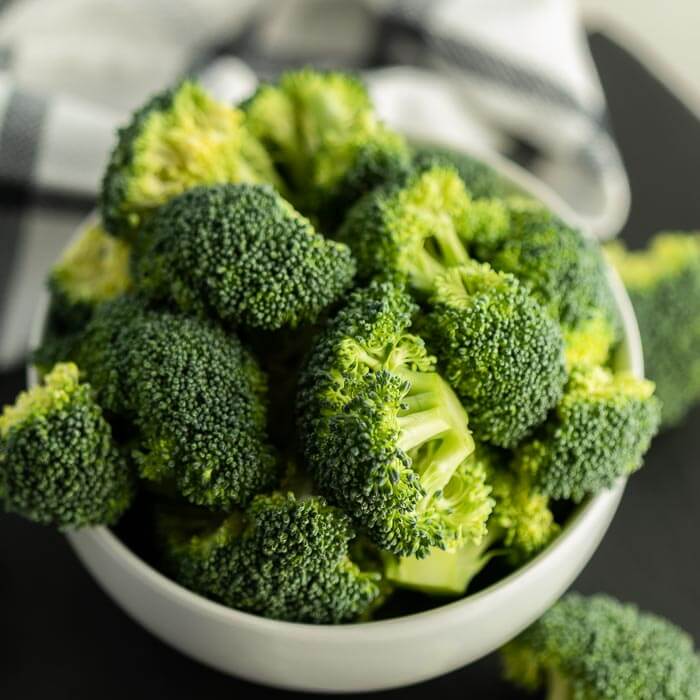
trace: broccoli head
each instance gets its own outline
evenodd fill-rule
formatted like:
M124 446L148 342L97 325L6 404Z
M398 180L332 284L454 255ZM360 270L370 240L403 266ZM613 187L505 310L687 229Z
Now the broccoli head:
M488 512L486 489L475 499L474 476L463 464L474 448L465 412L449 385L434 371L434 359L427 354L422 340L409 332L414 305L404 290L389 283L375 282L356 292L318 338L301 376L298 406L302 444L320 490L353 517L356 523L377 545L396 554L424 556L431 547L446 547L481 537Z
M143 233L143 242L135 261L135 279L138 290L150 298L174 301L181 310L213 316L229 324L272 330L313 320L350 286L355 270L355 263L347 246L326 239L316 232L308 220L300 215L268 185L227 184L195 188L171 200L152 218Z
M612 244L606 251L620 274L632 301L641 334L647 376L655 382L658 396L662 403L662 420L664 425L669 426L679 423L693 404L700 400L700 311L700 235L696 233L667 232L656 235L648 248L641 251L626 251L621 244Z
M506 678L526 690L548 689L547 697L556 700L689 700L700 696L700 658L694 650L691 636L668 621L602 595L586 598L577 594L570 594L554 606L540 619L502 650Z
M410 166L410 152L402 137L391 131L377 118L364 85L350 74L300 70L283 74L276 84L262 84L253 96L243 105L250 130L265 146L287 185L291 200L304 212L337 221L339 214L361 195L387 179L395 179Z
M99 207L106 229L113 235L134 237L137 230L152 211L173 197L196 185L231 182L270 182L282 187L265 150L249 131L242 111L217 101L196 82L184 81L178 85L154 96L133 115L130 123L119 131L117 144L112 152L103 180Z
M20 394L14 406L6 406L0 418L0 498L8 511L16 512L36 522L64 529L114 523L131 503L134 487L131 470L113 442L111 428L104 418L88 384L79 382L79 370L75 364L66 363L56 365L44 378L44 383Z
M472 262L450 269L434 281L434 292L429 303L430 309L420 327L429 349L435 351L441 371L460 398L468 414L471 427L481 440L503 447L513 447L538 424L544 421L548 412L561 397L566 377L561 329L513 275L496 272L488 264Z
M530 442L524 443L518 448L515 459L515 468L533 473L537 489L555 498L570 498L577 502L603 488L612 486L617 478L632 473L641 466L643 457L658 428L660 417L660 405L654 394L654 384L623 372L614 374L605 368L595 367L573 370L563 396L550 420L542 427Z
M362 571L349 555L349 545L354 536L349 518L341 511L330 506L320 496L298 497L291 493L276 493L255 496L247 509L219 519L207 515L164 511L159 518L159 529L165 552L165 566L182 585L198 593L228 606L274 619L321 624L353 621L368 612L381 593L380 576L376 573Z
M338 232L338 239L347 243L357 258L359 276L365 280L379 276L393 276L407 280L414 290L427 295L432 289L434 280L449 267L466 263L469 259L463 241L472 237L475 230L507 226L507 217L503 206L496 202L486 202L491 206L472 200L457 172L449 167L435 166L423 172L416 172L403 183L393 183L377 189L364 197L351 209Z

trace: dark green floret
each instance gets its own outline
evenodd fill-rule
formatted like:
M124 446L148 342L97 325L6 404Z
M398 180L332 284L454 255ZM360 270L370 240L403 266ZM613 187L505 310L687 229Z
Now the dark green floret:
M657 431L660 418L660 405L654 394L653 382L636 378L628 373L613 373L606 369L596 367L574 370L571 375L566 390L553 415L531 441L519 447L515 461L516 469L533 473L537 489L555 498L569 498L577 502L586 496L613 485L617 478L634 472L641 466L643 457Z
M700 658L694 650L691 636L661 617L642 612L635 606L621 603L609 597L600 595L586 598L577 594L570 594L552 608L540 619L502 650L506 678L529 692L547 688L549 700L691 700L700 697Z
M264 149L247 128L244 115L240 110L215 100L197 82L185 81L178 85L154 96L132 116L131 122L120 130L103 179L100 201L100 211L106 228L111 234L134 238L138 229L155 209L173 197L197 185L232 182L268 182L282 186Z
M212 316L230 324L270 330L312 321L350 286L355 272L355 263L347 246L326 239L316 232L308 220L300 215L268 185L219 185L195 188L171 200L151 220L143 233L143 242L135 262L135 279L138 290L152 299L172 300L183 311Z
M165 551L165 566L179 583L202 595L233 608L275 619L318 624L350 622L368 613L380 594L380 575L361 571L349 555L349 545L354 536L349 518L339 510L329 506L319 497L297 497L291 493L256 496L247 510L217 519L187 512L164 512L160 517L159 528Z
M266 379L252 356L241 344L237 337L208 322L161 310L149 310L134 298L124 297L101 306L88 326L77 353L78 360L107 409L132 421L140 434L139 448L135 455L142 477L156 481L173 481L180 493L193 503L222 508L247 501L256 493L271 486L276 476L275 460L266 438Z
M700 286L700 235L696 233L667 232L656 235L646 249L639 251L626 251L619 243L608 248L609 257L621 276L632 301L641 334L647 376L655 382L657 395L662 403L662 421L665 426L678 424L693 405L700 401Z
M127 463L114 444L110 426L105 420L88 384L79 382L79 372L76 364L57 364L45 377L43 383L20 394L13 406L6 406L0 419L0 499L6 510L18 513L38 523L69 529L102 524L113 524L130 505L133 494L133 478Z
M468 486L472 475L460 468L474 448L465 412L450 387L434 370L434 359L427 354L422 340L408 331L416 308L405 291L389 283L374 283L352 295L346 307L338 313L316 342L301 378L298 411L303 449L320 490L335 504L344 509L377 545L396 554L424 556L431 547L443 547L481 537L488 510L472 500Z
M452 268L434 281L435 290L429 301L430 310L420 327L429 349L435 352L441 371L462 401L470 420L470 425L480 439L502 447L514 447L537 425L543 422L548 412L561 397L566 378L562 336L558 325L512 275L494 271L488 264L470 262L459 267Z

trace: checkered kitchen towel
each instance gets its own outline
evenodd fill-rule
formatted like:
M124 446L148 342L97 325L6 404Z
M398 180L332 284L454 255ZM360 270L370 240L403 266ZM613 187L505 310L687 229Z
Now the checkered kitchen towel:
M196 72L222 98L239 99L251 91L259 77L271 77L287 67L309 64L363 71L382 114L391 124L412 136L464 146L474 151L529 154L525 165L568 200L581 224L600 235L614 234L627 214L628 189L623 167L606 125L604 101L572 0L199 0L17 0L0 4L0 367L8 367L24 358L29 321L46 271L81 218L91 209L116 126L147 96L184 74Z

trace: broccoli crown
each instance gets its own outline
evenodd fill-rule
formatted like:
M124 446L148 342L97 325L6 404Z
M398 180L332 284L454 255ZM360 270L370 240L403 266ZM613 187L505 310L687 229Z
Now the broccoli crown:
M495 216L497 220L494 225L501 226L500 215L503 209L497 209L496 214L472 201L456 171L451 168L437 166L423 172L416 172L403 183L392 183L377 189L364 197L351 209L338 232L338 238L348 244L357 258L359 276L364 279L380 276L393 275L407 280L411 287L423 293L431 292L434 279L448 267L465 263L469 258L461 239L469 239L474 229L489 228Z
M694 651L692 639L682 630L663 618L642 612L636 606L623 604L609 597L600 595L588 598L575 594L570 594L554 606L540 619L502 650L506 678L530 691L548 686L549 697L561 700L689 700L700 696L700 659Z
M436 353L441 370L460 398L468 414L471 427L480 439L504 447L514 447L535 426L543 421L561 396L566 379L562 338L559 326L512 275L494 271L489 265L471 261L462 266L451 268L435 280L429 311L421 326L428 347Z
M700 356L697 351L700 341L700 315L697 311L700 305L700 236L696 233L667 232L656 235L646 250L628 252L619 244L606 250L618 270L629 293L638 321L644 352L646 373L655 382L658 396L662 403L662 420L665 425L677 425L693 404L700 400Z
M342 209L361 195L387 178L393 178L408 168L410 161L409 150L401 136L389 130L378 120L364 85L357 79L346 73L300 70L283 74L276 84L263 84L244 105L251 132L263 143L288 186L292 200L303 212L322 213L335 207Z
M6 406L0 419L0 497L8 511L17 512L38 523L54 525L63 529L114 523L130 504L133 494L133 479L126 462L113 444L111 429L93 398L90 386L78 381L79 370L75 364L57 364L44 378L44 383L20 394L13 406Z
M118 132L118 139L107 166L102 185L100 208L105 227L111 234L131 237L151 212L169 199L196 185L229 182L270 182L282 186L264 149L248 130L243 112L215 100L196 82L184 81L178 85L154 96L134 114L129 124Z
M141 435L140 449L134 454L142 476L157 481L174 481L180 493L193 503L222 508L247 501L252 495L271 485L276 475L275 460L266 438L266 380L255 360L235 336L208 322L164 311L150 311L134 298L124 297L101 306L88 326L77 353L81 365L107 408L132 420Z
M415 307L405 291L388 283L375 282L356 292L319 337L302 374L298 404L303 448L321 491L355 518L355 522L381 547L399 555L425 556L430 547L451 547L462 541L477 540L483 535L483 522L488 515L486 489L479 498L473 488L473 475L462 465L474 448L464 410L448 385L434 370L434 359L427 355L422 339L408 332Z
M510 203L510 228L501 236L474 237L472 252L477 259L490 263L495 269L513 274L528 287L535 298L566 328L575 329L585 322L602 315L610 326L616 340L619 335L619 322L614 298L608 282L604 259L597 245L583 236L579 231L566 225L543 206L530 200L516 199Z
M165 545L166 565L181 584L200 594L234 608L276 619L320 624L352 621L368 612L380 593L380 575L362 571L349 557L349 544L354 535L349 518L339 510L330 506L320 497L297 498L291 493L256 496L246 511L233 514L221 522L197 531L197 518L169 515L161 516L160 529Z
M515 460L516 468L533 474L536 487L542 492L555 498L570 498L578 502L586 495L611 486L618 477L632 473L641 466L643 456L658 428L660 417L660 405L654 394L653 382L638 379L627 373L614 374L605 368L594 367L573 370L563 396L556 408L555 414L532 440L519 448Z
M283 199L267 185L226 184L194 188L170 201L152 219L143 234L144 242L135 263L135 277L138 290L152 298L173 300L181 309L218 317L225 322L269 330L313 320L348 288L355 273L355 263L347 246L324 238Z

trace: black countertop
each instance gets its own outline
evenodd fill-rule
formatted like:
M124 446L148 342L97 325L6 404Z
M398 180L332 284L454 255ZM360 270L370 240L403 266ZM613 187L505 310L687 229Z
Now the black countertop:
M197 698L280 697L291 694L265 689L216 673L178 654L143 630L111 602L86 573L60 535L12 516L0 515L0 697L9 700L66 700L162 697L172 700ZM700 640L700 575L697 534L700 530L700 472L697 455L700 450L700 410L695 410L683 426L660 436L651 449L644 469L632 478L619 511L604 542L574 587L585 593L606 592L669 617ZM613 126L629 171L633 194L633 210L623 236L633 243L640 242L659 228L700 228L700 199L697 192L700 163L700 125L696 118L621 49L598 35L591 41L608 97ZM385 698L423 697L429 694L446 698L512 699L520 696L499 680L498 658L492 656L445 677L407 689L382 693ZM0 375L0 403L9 402L23 385L23 372Z

